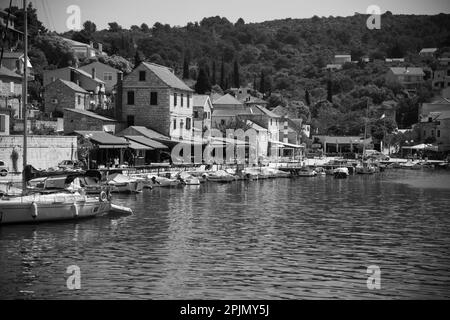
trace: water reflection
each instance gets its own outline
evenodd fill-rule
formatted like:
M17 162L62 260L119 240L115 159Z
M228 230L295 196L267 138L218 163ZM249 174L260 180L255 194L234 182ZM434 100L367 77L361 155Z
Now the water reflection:
M133 196L115 196L115 202L131 207L136 214L126 217L106 217L78 222L0 227L0 298L76 298L226 299L371 298L449 298L450 279L449 264L450 235L449 221L448 173L418 172L397 170L374 176L354 176L346 180L337 180L327 177L270 180L225 184L206 184L199 188L157 189ZM371 291L366 288L366 267L375 264L382 268L382 290ZM79 265L82 275L82 289L76 292L66 289L66 268L70 265ZM431 189L426 184L431 175L436 182ZM417 182L425 180L425 187Z

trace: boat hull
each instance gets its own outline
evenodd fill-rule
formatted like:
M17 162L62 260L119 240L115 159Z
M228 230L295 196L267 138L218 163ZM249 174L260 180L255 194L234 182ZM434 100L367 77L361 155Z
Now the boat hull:
M0 204L0 225L8 224L31 223L36 223L69 220L76 220L85 218L89 218L105 214L110 210L110 202L102 202L92 199L93 200L81 201L76 201L72 203L49 203L30 202L2 201Z

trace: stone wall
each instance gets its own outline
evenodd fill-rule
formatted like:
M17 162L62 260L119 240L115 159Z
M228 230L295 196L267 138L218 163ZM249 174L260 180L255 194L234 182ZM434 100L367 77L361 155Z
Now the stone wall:
M66 160L77 159L77 136L29 136L27 141L28 143L28 158L27 162L38 169L44 169L57 166L61 161ZM17 166L18 172L22 172L23 142L23 136L0 136L0 160L5 162L10 172L14 172L12 156L13 150L17 151Z

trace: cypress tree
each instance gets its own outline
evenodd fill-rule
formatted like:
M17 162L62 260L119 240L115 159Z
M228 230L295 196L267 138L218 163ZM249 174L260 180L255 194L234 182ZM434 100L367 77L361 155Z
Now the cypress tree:
M308 90L306 88L305 93L305 101L308 107L309 106L310 106L311 103L310 98L310 94Z
M216 77L216 63L217 62L213 61L212 68L212 72L211 83L212 85L216 85L217 84Z
M233 75L234 85L237 89L238 88L240 87L239 65L237 58L234 63L234 71Z
M331 103L332 103L332 99L333 95L332 90L332 83L330 78L327 83L327 100Z
M265 92L265 78L264 71L261 71L260 86L260 92L264 94Z
M224 60L222 56L221 67L221 72L220 85L222 89L225 89L225 73Z
M195 84L195 89L196 93L200 94L204 94L211 91L211 84L208 76L206 71L202 68L199 71L199 72L196 85Z
M190 76L189 71L189 61L188 56L185 52L183 64L183 79L189 79Z

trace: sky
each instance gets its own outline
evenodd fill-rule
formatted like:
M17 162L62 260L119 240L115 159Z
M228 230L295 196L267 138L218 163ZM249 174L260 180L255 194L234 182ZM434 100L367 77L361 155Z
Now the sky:
M97 29L106 29L109 22L118 22L121 26L128 28L132 25L141 25L144 21L151 27L156 22L173 25L183 26L190 22L199 21L204 18L217 15L225 17L233 23L241 17L247 22L260 22L269 20L289 18L309 18L315 15L320 16L347 16L352 15L356 12L365 13L368 6L373 5L380 7L382 13L389 10L395 14L427 14L450 13L450 0L327 0L165 0L161 1L149 0L27 0L32 2L38 13L40 19L48 29L60 32L64 32L69 30L66 23L69 17L67 10L70 5L77 5L80 9L82 23L87 20L91 20L97 25ZM0 7L4 8L9 5L9 0L0 0ZM23 0L12 0L13 5L22 5Z

